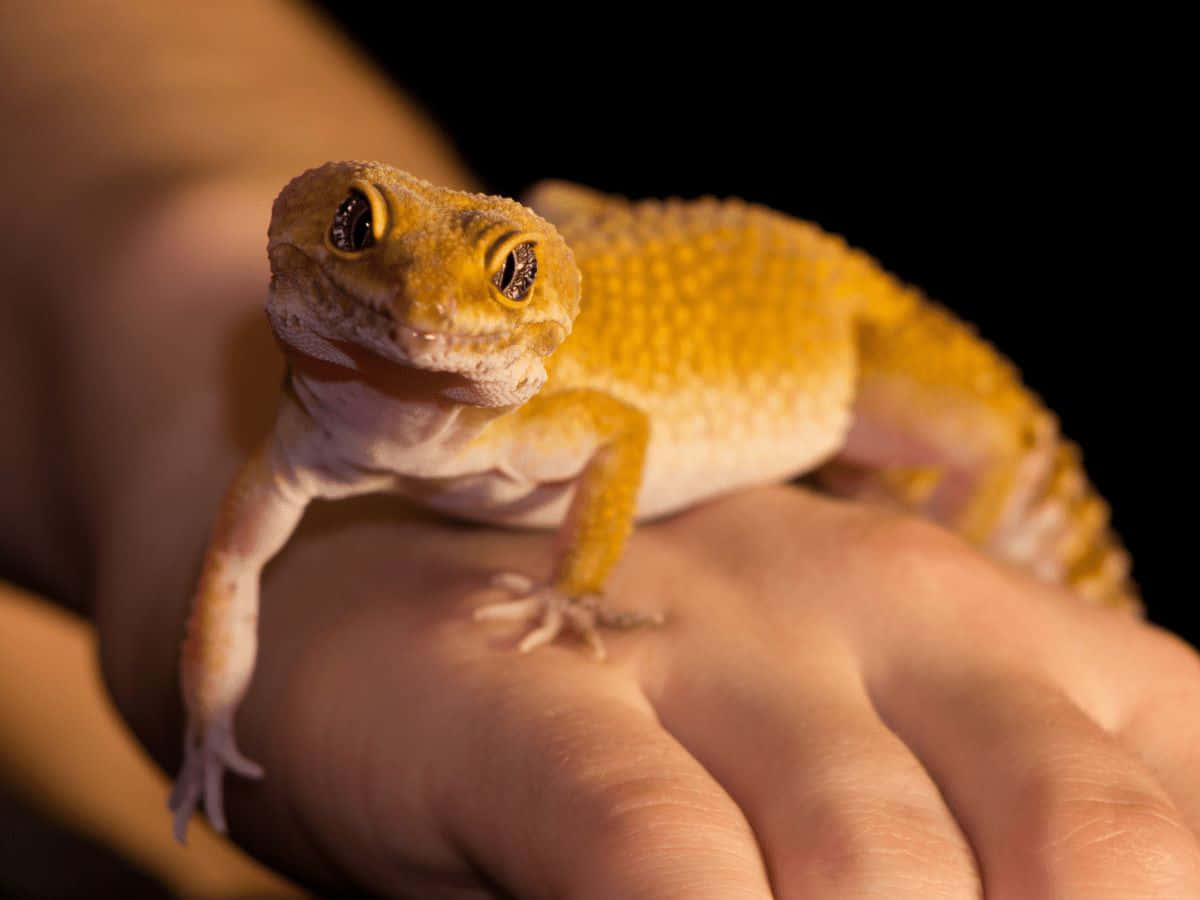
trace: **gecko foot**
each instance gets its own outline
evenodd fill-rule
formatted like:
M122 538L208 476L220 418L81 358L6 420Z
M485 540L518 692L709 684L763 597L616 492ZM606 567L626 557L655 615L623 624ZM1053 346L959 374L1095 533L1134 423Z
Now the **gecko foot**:
M492 585L524 595L515 600L488 604L477 609L474 614L475 621L506 621L540 619L539 624L523 638L517 648L524 654L555 640L565 628L575 633L586 642L597 660L604 660L606 653L598 627L631 628L649 624L663 624L662 614L625 611L615 612L598 609L595 595L571 596L549 583L538 584L527 576L516 573L500 573L492 579Z
M223 834L227 829L223 806L222 779L226 768L249 778L260 778L263 773L262 767L244 756L236 749L232 731L232 716L201 724L193 717L189 716L184 747L184 761L169 798L168 805L174 816L174 834L179 843L186 843L187 824L203 798L205 814L214 829Z

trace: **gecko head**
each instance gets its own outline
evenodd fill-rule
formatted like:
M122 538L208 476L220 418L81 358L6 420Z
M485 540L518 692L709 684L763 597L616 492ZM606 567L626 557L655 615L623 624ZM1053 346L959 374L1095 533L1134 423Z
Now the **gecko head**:
M491 405L522 401L539 389L546 377L542 361L567 337L579 308L580 275L570 249L554 227L517 201L437 187L393 167L378 163L331 162L296 177L282 190L273 207L268 246L272 275L268 316L279 339L291 351L353 368L363 355L409 367L460 376L465 400Z

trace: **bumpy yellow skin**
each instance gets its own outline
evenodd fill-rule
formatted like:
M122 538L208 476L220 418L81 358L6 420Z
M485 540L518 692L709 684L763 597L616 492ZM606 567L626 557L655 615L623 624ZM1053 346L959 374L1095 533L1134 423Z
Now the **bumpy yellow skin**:
M258 771L234 749L231 720L253 670L259 571L289 536L309 499L395 489L445 512L496 522L559 527L559 562L545 581L508 573L501 581L525 597L482 609L480 618L541 618L521 647L528 650L571 626L601 650L594 626L623 622L592 607L638 518L666 514L724 491L810 472L835 494L896 504L939 521L994 554L1105 605L1138 607L1127 555L1108 527L1108 509L1086 481L1075 446L1059 439L1055 419L1022 384L1017 371L959 320L816 226L740 201L630 202L559 182L536 187L528 203L442 189L379 163L330 163L293 179L276 200L269 235L273 287L267 313L292 366L275 431L232 485L216 522L181 664L190 722L185 763L172 801L178 835L201 799L219 827L222 770ZM520 247L531 248L537 264L527 291L510 297L503 288ZM333 227L347 208L357 208L354 229Z
M1086 482L1075 446L1058 439L1055 420L1023 385L1015 368L953 315L882 271L874 261L808 223L736 201L632 202L553 182L533 191L532 203L556 221L583 274L584 300L571 337L549 360L548 392L587 384L646 412L651 424L651 458L657 445L677 478L680 453L720 457L727 466L738 445L751 447L735 464L744 482L798 473L814 461L804 451L771 460L771 451L806 429L809 449L835 435L829 454L842 452L818 472L818 480L836 493L891 502L935 518L1001 558L1008 558L1105 605L1138 606L1127 555L1107 526L1108 509ZM702 477L711 481L721 466L708 462Z

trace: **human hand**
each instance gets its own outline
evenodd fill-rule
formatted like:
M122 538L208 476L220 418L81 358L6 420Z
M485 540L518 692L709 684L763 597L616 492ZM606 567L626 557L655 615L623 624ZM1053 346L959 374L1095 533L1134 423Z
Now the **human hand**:
M260 664L239 720L241 746L268 770L262 783L226 780L233 834L266 858L326 889L360 888L393 896L766 897L1180 897L1200 895L1199 669L1195 654L1172 638L1123 615L1092 608L991 564L932 526L782 487L747 492L638 530L611 583L608 603L665 611L666 626L607 636L611 662L596 665L582 647L564 642L524 656L513 650L521 629L471 622L470 609L494 598L488 574L515 566L535 574L546 564L547 536L462 527L414 516L385 498L320 507L265 577Z
M470 621L470 608L497 598L483 586L491 572L514 567L544 572L547 538L400 518L394 501L353 502L320 510L266 576L261 662L239 723L243 749L267 766L264 782L229 781L233 831L263 856L316 884L415 895L735 896L806 896L965 896L1155 896L1196 896L1198 677L1195 654L1164 634L996 569L936 530L781 488L739 495L638 531L611 584L612 603L666 611L667 626L607 638L612 660L600 666L568 643L517 656L514 632ZM241 345L239 321L252 316L262 337L263 231L272 195L304 165L346 156L387 159L449 184L454 158L380 85L287 4L226 4L223 11L145 3L76 9L66 30L48 8L38 28L4 29L10 107L40 127L13 131L5 194L14 217L4 261L8 291L0 404L8 429L3 554L39 582L95 611L108 680L124 713L164 761L183 730L173 678L186 598L215 499L237 456L220 387L226 383L260 436L280 378L270 341ZM222 77L178 78L168 65L146 66L147 53ZM227 373L228 363L249 360L255 372Z

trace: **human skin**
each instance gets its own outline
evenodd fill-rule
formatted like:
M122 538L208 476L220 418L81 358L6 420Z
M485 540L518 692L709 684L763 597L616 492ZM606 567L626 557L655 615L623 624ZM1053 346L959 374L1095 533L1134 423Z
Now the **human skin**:
M385 497L318 505L265 575L259 665L238 721L240 747L267 768L263 782L226 781L233 836L266 860L331 893L356 888L394 896L777 897L1200 897L1200 667L1190 647L1130 617L1096 609L992 564L934 526L781 486L748 491L636 531L609 594L662 608L666 626L611 636L604 666L567 641L523 657L512 650L521 629L474 624L470 610L499 597L486 583L494 570L537 571L549 564L550 536L455 525ZM273 4L232 4L223 16L124 5L119 11L72 8L74 30L55 27L54 9L0 29L3 118L38 108L42 128L20 131L5 171L3 271L10 290L0 308L1 558L10 572L95 616L107 681L125 717L168 772L176 767L183 719L175 673L186 605L220 493L248 449L269 426L283 366L261 314L267 276L264 242L270 199L290 175L327 157L382 157L444 183L469 184L428 134L414 143L412 111L323 46L318 27ZM167 58L206 62L193 82L132 52L150 41ZM144 108L122 102L134 79L163 89L136 93ZM262 134L297 136L263 155ZM112 41L89 41L102 22ZM61 101L88 90L88 104Z

